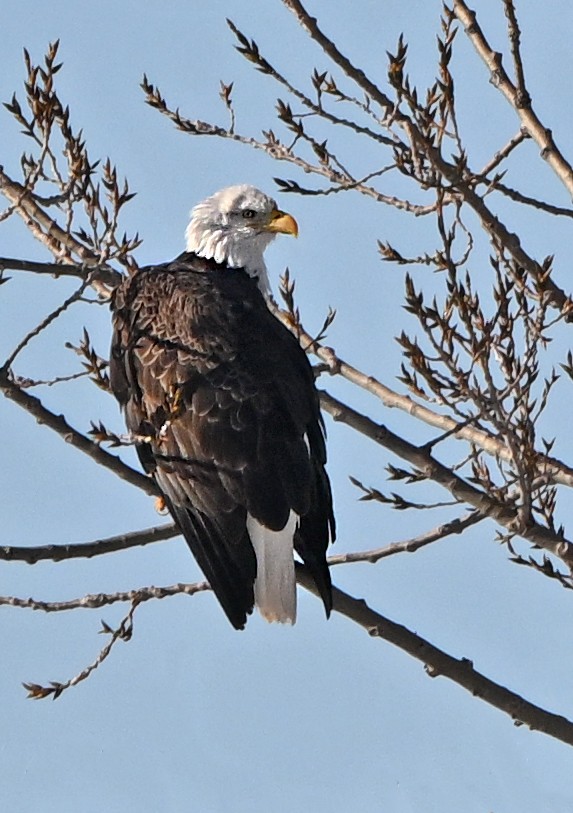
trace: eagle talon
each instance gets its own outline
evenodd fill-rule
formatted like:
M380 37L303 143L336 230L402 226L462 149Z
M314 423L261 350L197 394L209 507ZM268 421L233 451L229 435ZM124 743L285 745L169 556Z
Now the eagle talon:
M165 499L162 495L155 498L155 509L159 514L164 515L168 513L168 511Z

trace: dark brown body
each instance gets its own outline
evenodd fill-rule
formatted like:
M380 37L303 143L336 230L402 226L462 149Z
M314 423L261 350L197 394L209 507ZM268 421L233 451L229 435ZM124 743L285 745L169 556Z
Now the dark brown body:
M312 369L296 338L271 314L255 281L244 272L186 253L172 263L141 269L115 292L113 309L114 331L111 355L111 386L125 413L128 430L135 436L142 465L155 479L172 514L233 626L241 629L253 607L253 585L256 574L256 559L246 527L247 512L266 527L277 532L286 525L291 509L301 518L293 544L315 579L328 614L331 608L330 578L325 559L328 542L335 537L330 485L324 468L326 459L323 427Z

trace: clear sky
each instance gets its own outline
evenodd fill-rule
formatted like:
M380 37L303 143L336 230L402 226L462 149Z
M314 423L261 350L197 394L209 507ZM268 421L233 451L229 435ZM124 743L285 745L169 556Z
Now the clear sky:
M565 813L573 809L570 748L547 737L512 725L510 719L443 678L429 679L421 664L336 615L326 622L319 601L301 591L299 621L291 630L266 625L255 615L244 632L234 632L210 593L149 603L137 609L133 639L122 644L90 679L55 701L27 701L20 681L67 680L91 661L104 643L99 619L117 625L125 607L51 615L1 608L0 807L13 813L200 811L204 813L283 813L343 811L366 813ZM66 0L30 4L4 0L0 85L2 102L21 90L24 46L39 60L49 40L61 38L59 86L77 127L82 127L92 158L109 156L138 194L125 212L124 229L142 235L139 264L166 261L181 252L189 208L206 195L230 183L249 182L275 194L274 176L305 178L242 146L183 135L144 103L139 83L144 72L185 115L226 124L226 112L218 97L220 81L233 82L239 130L255 134L272 126L277 90L270 79L255 73L235 51L225 16L256 39L265 55L298 82L329 66L278 0L237 0L74 3ZM334 582L457 657L470 657L480 671L546 708L573 718L571 594L539 575L514 566L495 540L494 525L481 524L473 531L410 555L336 568ZM354 195L306 198L277 195L281 205L297 216L300 240L280 239L267 255L273 281L288 264L297 281L297 298L309 330L318 329L330 305L339 312L327 339L344 358L395 387L401 358L393 338L405 323L402 270L381 264L375 248L378 237L418 251L429 227ZM159 523L152 500L97 467L8 402L0 401L2 440L0 546L88 541ZM182 539L88 561L34 565L0 564L0 593L49 600L199 579L200 574ZM411 46L410 74L422 87L433 82L435 37L441 4L424 0L341 3L307 0L322 25L371 76L384 80L386 55L403 29ZM330 466L340 532L335 552L372 548L425 531L457 512L397 514L379 505L360 503L347 475L384 488L384 466L397 460L328 420ZM539 112L569 155L572 111L570 82L556 79L571 76L573 8L565 1L543 4L520 3L528 78ZM463 43L455 62L460 89L468 88L461 119L477 165L519 128L511 112L497 96L472 49ZM74 287L13 272L11 282L0 289L0 355L3 360L20 336ZM99 353L106 355L111 329L106 307L75 310L21 361L20 374L77 369L77 359L62 347L67 339L77 344L85 324ZM65 410L83 432L93 418L120 432L122 421L112 399L82 386L43 393L49 406ZM329 380L323 385L413 440L423 437L418 426L343 383ZM0 255L49 260L48 254L18 225L0 223ZM532 150L520 170L535 191L567 206L566 195ZM557 252L564 271L570 226L527 233L528 247L538 257ZM6 112L0 126L0 163L15 176L26 141ZM505 40L502 4L490 2L479 14L499 48ZM375 157L348 155L350 162Z

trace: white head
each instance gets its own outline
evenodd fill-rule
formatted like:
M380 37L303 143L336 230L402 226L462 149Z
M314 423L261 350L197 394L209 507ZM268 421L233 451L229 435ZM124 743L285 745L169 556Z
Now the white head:
M244 268L251 276L256 277L263 293L268 293L269 288L263 253L278 233L298 235L298 226L292 216L278 209L274 200L253 186L247 185L238 185L222 189L193 208L190 222L186 231L187 251L225 263L234 268Z

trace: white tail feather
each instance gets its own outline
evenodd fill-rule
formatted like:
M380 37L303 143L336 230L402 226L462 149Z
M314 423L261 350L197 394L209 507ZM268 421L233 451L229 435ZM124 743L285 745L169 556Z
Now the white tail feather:
M266 621L295 624L296 618L296 583L293 550L293 539L298 521L298 517L292 510L287 524L281 531L275 532L264 527L248 513L247 518L247 529L256 554L257 566L257 575L254 587L256 607Z

